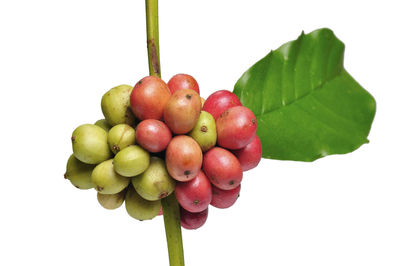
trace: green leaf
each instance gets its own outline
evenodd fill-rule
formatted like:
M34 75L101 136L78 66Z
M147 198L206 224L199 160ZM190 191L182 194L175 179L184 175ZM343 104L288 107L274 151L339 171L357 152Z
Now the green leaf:
M343 67L344 45L330 29L320 29L305 35L303 32L297 40L286 43L276 50L271 52L245 72L235 85L234 92L240 99L242 103L253 111L258 120L258 135L261 140L263 148L263 157L283 160L312 161L327 155L350 153L368 141L367 137L375 114L376 104L374 98L355 81Z

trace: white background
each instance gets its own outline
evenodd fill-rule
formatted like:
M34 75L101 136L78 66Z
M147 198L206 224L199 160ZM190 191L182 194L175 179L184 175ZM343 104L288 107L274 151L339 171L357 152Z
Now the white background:
M240 198L235 206L228 210L210 209L208 222L200 230L183 232L186 262L187 266L222 265L316 265L400 265L399 108L399 16L395 1L254 1L171 1L160 0L160 29L162 73L166 81L175 73L185 72L197 77L203 97L219 89L231 89L244 71L271 50L297 37L303 29L306 33L321 27L330 27L346 45L345 68L377 99L377 113L369 138L371 143L348 155L332 156L310 163L263 160L258 168L245 174ZM1 118L0 219L0 265L169 265L162 217L146 222L139 222L130 218L123 207L114 211L103 210L97 202L95 191L79 191L63 178L67 159L71 153L70 136L74 128L83 123L93 123L101 117L100 98L111 87L124 83L133 84L147 74L144 1L122 0L92 0L46 1L10 0L0 2L0 114Z

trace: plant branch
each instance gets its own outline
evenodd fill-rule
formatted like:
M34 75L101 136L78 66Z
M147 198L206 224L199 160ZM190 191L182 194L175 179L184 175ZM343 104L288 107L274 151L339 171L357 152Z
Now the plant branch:
M170 266L184 266L184 258L182 238L180 219L180 207L173 192L171 195L163 199L162 200L162 204L165 230L166 234L168 249ZM161 77L160 61L159 42L158 15L158 0L146 0L146 19L147 39L148 61L150 75Z
M182 238L180 219L180 208L176 199L176 198L173 192L171 195L163 199L162 200L162 204L165 228L168 246L170 266L184 266L184 258Z
M160 61L159 42L159 35L158 12L158 0L146 0L146 19L147 41L148 59L149 69L150 75L154 75L160 77L161 77Z

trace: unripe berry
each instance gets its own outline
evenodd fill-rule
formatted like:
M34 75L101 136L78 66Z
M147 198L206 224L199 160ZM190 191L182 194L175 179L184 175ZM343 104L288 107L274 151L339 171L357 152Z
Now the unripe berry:
M114 126L118 124L124 123L132 126L135 122L135 118L132 112L129 101L132 90L132 86L126 85L121 85L111 89L103 95L101 102L101 108L104 116L106 120L110 126Z
M201 111L200 117L199 118L195 126L189 134L200 146L203 152L204 152L210 149L215 146L217 140L217 136L216 127L215 121L211 114L205 111Z

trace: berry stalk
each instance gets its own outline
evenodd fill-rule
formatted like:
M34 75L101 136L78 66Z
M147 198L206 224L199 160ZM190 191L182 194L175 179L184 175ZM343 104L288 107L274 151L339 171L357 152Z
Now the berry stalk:
M179 205L173 192L171 195L163 199L162 202L163 216L168 248L170 266L184 266L184 258L182 238L180 219L180 212ZM146 19L147 39L148 61L150 75L161 77L159 42L158 12L158 0L146 0Z

